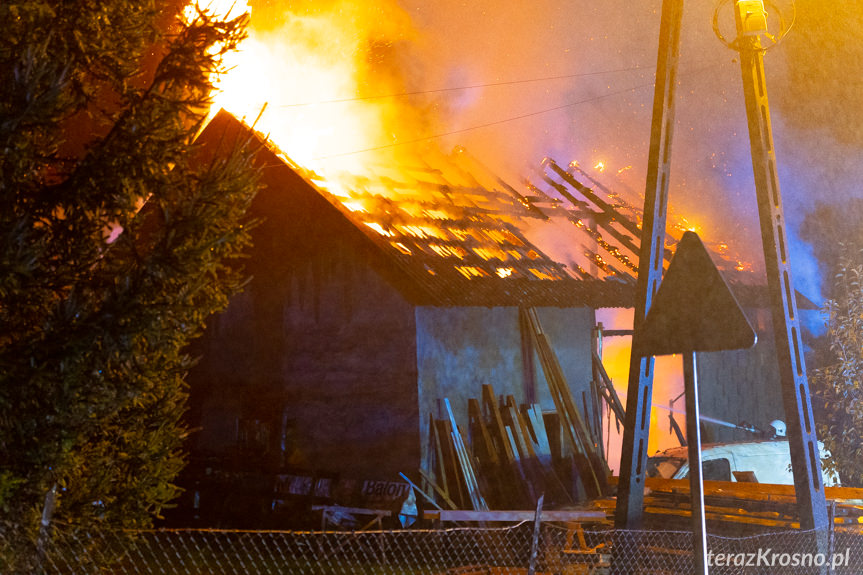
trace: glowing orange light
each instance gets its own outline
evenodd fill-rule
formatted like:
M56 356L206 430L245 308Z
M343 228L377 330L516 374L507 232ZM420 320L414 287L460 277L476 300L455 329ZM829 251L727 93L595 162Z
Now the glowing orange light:
M403 244L399 242L392 242L393 247L394 247L400 252L405 255L411 255L412 253L410 249Z
M602 172L604 171L606 167L604 162L600 161L594 167L594 169L599 170L597 171Z
M475 277L487 277L489 274L482 269L474 266L456 266L456 270L460 272L464 276L468 279L471 279Z
M368 210L361 204L357 202L342 202L342 205L350 211L355 212L361 212L368 213Z
M503 260L507 259L507 254L503 251L498 249L490 248L473 248L473 251L482 258L486 260L498 259Z
M441 257L455 257L462 259L466 254L464 250L457 246L450 246L434 244L430 244L428 247Z
M455 219L449 213L444 210L438 209L429 209L424 211L424 214L434 219L440 220L444 220Z
M395 227L400 231L406 234L420 239L435 238L442 240L448 240L449 236L445 230L440 229L429 226L419 225L400 225Z
M544 271L533 268L530 268L529 271L535 276L539 279L544 280L555 280L556 278L548 273Z
M321 179L312 179L311 181L321 189L341 198L351 198L351 194L343 185L336 181L329 182Z
M682 216L680 219L680 223L678 223L676 227L682 231L689 231L698 233L700 227L693 223L692 223Z
M365 225L371 228L381 235L387 237L393 237L394 233L390 231L383 228L380 224L373 222L366 222Z

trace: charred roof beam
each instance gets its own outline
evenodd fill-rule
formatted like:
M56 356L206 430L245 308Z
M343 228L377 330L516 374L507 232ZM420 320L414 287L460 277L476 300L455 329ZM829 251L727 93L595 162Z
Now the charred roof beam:
M632 227L636 228L635 237L640 237L641 232L633 222L621 214L613 207L599 199L592 191L585 187L600 203L595 202L591 197L585 196L599 208L600 212L594 212L594 221L633 254L639 254L640 248L631 237L624 234L611 225L615 221L619 223L629 232ZM563 185L544 175L544 179L558 191L565 198L579 210L584 206L589 207L589 203L577 199L570 194ZM547 158L547 165L553 165L560 170L553 160ZM666 250L665 259L670 259L670 251Z

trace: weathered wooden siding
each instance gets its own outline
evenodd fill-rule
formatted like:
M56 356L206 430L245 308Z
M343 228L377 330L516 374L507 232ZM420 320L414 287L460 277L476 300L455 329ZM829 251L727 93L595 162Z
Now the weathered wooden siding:
M774 419L786 420L782 401L775 347L768 310L758 310L746 309L747 316L758 334L758 343L751 349L698 354L699 395L701 414L737 424L745 422L764 429ZM705 443L747 440L755 437L752 433L712 424L705 424L702 439Z
M202 426L194 444L196 454L237 455L244 449L250 453L243 466L276 468L284 464L340 472L343 477L396 480L398 471L417 468L419 454L415 332L413 307L393 284L397 275L376 249L336 209L291 171L264 172L269 186L256 200L252 210L262 221L254 231L254 247L246 264L252 279L244 294L234 297L226 312L211 322L204 340L195 352L203 358L191 375L193 407L190 417L192 426ZM248 446L257 426L264 428L257 446Z

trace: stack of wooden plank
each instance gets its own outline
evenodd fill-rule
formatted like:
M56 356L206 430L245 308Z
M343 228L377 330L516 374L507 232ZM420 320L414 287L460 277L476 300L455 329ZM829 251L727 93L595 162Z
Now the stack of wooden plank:
M481 397L468 399L466 429L459 428L448 398L440 398L445 408L445 417L436 420L430 413L428 456L420 471L425 492L438 503L454 509L532 509L540 495L545 494L548 504L558 506L609 494L609 469L601 447L601 425L595 407L599 395L607 399L609 380L592 389L592 399L581 398L582 412L573 397L557 357L533 308L521 310L521 320L526 329L531 349L536 351L555 409L544 413L537 404L519 404L513 395L498 396L490 384L482 386Z
M713 532L721 533L723 525L728 526L729 532L739 534L743 525L753 532L775 529L798 529L799 525L794 486L740 482L704 481L705 516L713 526ZM689 516L691 512L688 480L676 480L660 478L647 478L644 508L648 521L667 529L688 529L690 524ZM825 493L836 530L862 532L863 528L863 489L840 487L826 487ZM609 518L613 517L615 505L613 497L593 501L595 508L605 510Z
M538 404L518 404L513 396L497 396L491 385L483 385L481 398L468 399L468 424L466 430L457 426L448 398L443 399L448 417L441 419L430 418L428 460L425 468L420 470L426 492L442 505L454 509L531 509L540 495L545 494L547 503L555 506L568 505L587 496L598 496L596 477L588 454L570 449L561 421L566 421L558 412L543 413Z
M535 348L539 355L542 367L556 410L559 415L564 438L574 456L589 497L597 497L609 492L607 481L610 471L602 451L599 439L585 421L585 419L576 406L556 355L542 327L535 309L530 308L521 311L526 317Z

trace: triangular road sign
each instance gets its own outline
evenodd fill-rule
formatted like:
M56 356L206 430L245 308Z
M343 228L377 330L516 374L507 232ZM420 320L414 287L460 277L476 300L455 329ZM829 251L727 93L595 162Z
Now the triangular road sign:
M754 345L757 337L739 305L709 255L697 234L693 232L685 232L679 243L675 254L653 300L647 316L637 338L642 352L646 355L662 355L698 351L715 351L748 348Z

